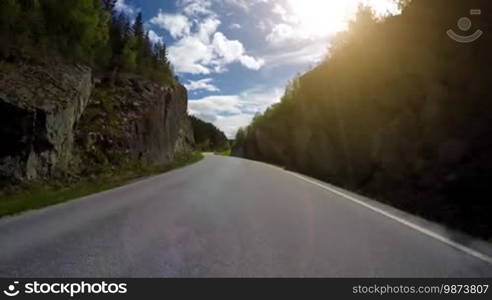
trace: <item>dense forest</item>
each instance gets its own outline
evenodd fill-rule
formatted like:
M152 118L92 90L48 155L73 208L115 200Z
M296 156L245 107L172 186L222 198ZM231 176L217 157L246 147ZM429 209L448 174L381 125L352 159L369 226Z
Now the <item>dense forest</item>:
M492 179L492 70L492 18L488 16L470 16L470 9L480 9L484 12L491 12L491 1L431 0L402 1L402 14L381 19L376 19L370 9L362 8L348 30L337 37L324 61L312 70L292 81L281 101L254 119L252 125L237 132L234 154L278 164L359 192L415 213L487 239L492 238L492 201L486 195ZM465 44L456 42L445 34L450 29L466 36L479 29L486 33L477 41ZM474 25L469 32L461 32L456 25L460 17L470 17Z
M193 129L196 146L198 150L206 152L221 152L229 150L230 148L229 142L225 134L212 124L201 120L193 116L190 117Z
M119 13L114 10L116 0L1 0L0 8L0 59L11 61L27 61L31 63L39 63L45 61L61 60L89 65L97 72L132 73L138 74L154 81L170 83L174 80L170 64L166 55L166 46L161 43L154 44L150 41L149 34L144 27L142 14L138 14L134 21L123 13Z

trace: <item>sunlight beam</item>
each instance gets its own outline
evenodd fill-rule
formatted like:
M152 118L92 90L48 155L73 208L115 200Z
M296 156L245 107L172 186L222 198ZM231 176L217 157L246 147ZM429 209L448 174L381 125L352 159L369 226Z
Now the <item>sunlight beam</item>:
M393 0L341 0L337 1L333 0L287 0L287 5L286 10L291 13L290 20L298 25L301 32L305 35L311 37L318 37L333 34L342 31L346 29L349 21L353 18L360 4L368 5L374 9L376 15L385 15L389 13L393 14L398 12L397 3Z

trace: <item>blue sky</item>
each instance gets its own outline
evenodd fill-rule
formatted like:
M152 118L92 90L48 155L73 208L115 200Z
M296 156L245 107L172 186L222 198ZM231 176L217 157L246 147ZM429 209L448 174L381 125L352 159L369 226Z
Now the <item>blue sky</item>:
M116 8L132 16L141 11L144 16L146 27L154 41L164 41L168 47L170 59L181 82L189 89L189 113L207 121L212 122L230 137L234 136L238 128L248 124L256 113L261 113L269 106L279 101L288 82L298 74L304 72L316 64L326 55L330 40L337 32L342 31L353 16L359 3L364 2L372 6L378 14L396 13L396 7L392 0L192 0L118 0Z

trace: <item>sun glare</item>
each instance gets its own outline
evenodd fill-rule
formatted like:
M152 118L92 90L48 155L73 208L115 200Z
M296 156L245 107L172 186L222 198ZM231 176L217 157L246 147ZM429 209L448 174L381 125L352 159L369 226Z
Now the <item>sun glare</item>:
M289 8L300 27L299 29L307 36L322 36L336 33L346 29L349 21L353 18L360 3L371 6L377 15L382 15L388 13L395 13L399 10L394 0L287 0Z

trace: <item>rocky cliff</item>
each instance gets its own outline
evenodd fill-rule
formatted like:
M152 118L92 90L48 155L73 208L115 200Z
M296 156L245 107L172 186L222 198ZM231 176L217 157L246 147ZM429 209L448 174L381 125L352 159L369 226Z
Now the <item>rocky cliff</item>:
M89 104L76 129L76 140L79 163L78 169L89 174L108 168L127 167L133 163L154 164L165 164L170 162L179 154L193 151L194 141L193 132L190 120L187 114L187 91L183 86L179 85L165 87L132 75L119 75L115 83L110 83L111 79L103 76L97 79L97 83L92 93Z
M82 66L68 66L64 65L52 66L10 65L2 64L0 75L0 136L2 140L2 146L0 150L0 179L17 182L51 176L56 172L67 168L72 157L72 152L74 137L74 126L81 116L88 102L92 89L92 78L90 69Z
M178 153L191 151L194 143L193 134L187 112L187 94L185 88L178 84L174 86L161 86L132 75L120 76L114 85L110 85L105 78L100 79L94 78L90 68L78 65L38 65L1 63L0 68L0 136L3 145L0 149L0 182L16 183L39 179L45 179L64 174L86 174L105 170L97 164L114 169L126 163L161 164L171 161Z

